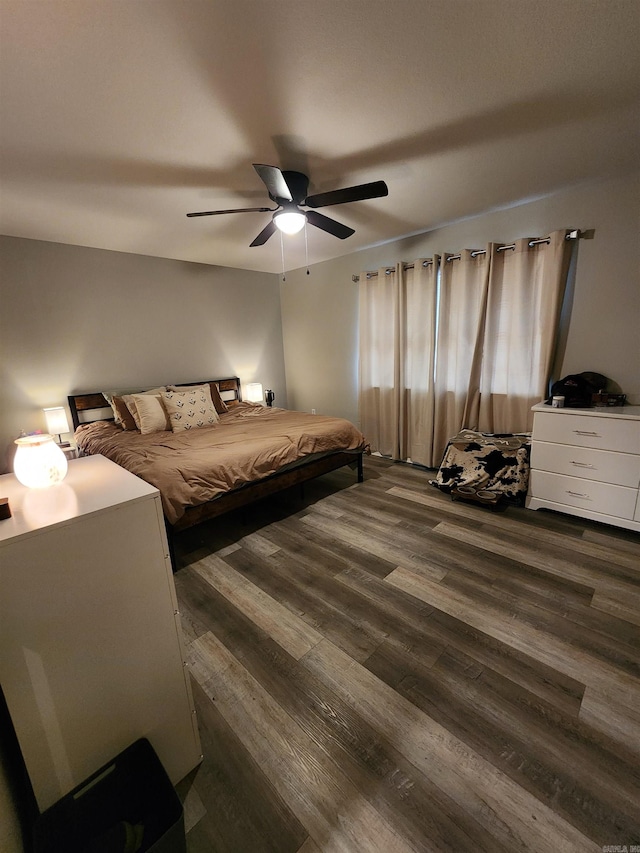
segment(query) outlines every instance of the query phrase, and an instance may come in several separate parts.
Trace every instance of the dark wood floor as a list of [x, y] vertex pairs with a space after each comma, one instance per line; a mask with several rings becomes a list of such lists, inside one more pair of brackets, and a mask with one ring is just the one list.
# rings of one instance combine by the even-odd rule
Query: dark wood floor
[[353, 471], [336, 472], [308, 485], [303, 500], [297, 492], [182, 534], [178, 541], [176, 582], [205, 759], [185, 800], [189, 853], [293, 853], [435, 851], [601, 851], [604, 845], [640, 845], [640, 535], [564, 516], [512, 507], [500, 512], [453, 501], [428, 484], [429, 472], [373, 458], [365, 461], [365, 483], [356, 485]]

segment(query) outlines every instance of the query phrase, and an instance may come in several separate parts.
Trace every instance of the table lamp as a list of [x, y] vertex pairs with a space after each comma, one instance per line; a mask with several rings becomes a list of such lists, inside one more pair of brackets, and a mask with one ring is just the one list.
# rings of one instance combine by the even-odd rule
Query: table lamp
[[263, 394], [263, 388], [261, 383], [249, 383], [246, 388], [246, 397], [248, 402], [255, 403], [262, 403], [264, 399]]
[[47, 425], [47, 429], [49, 434], [58, 436], [58, 445], [62, 447], [70, 447], [70, 442], [61, 442], [61, 434], [69, 433], [70, 430], [64, 407], [56, 407], [44, 408]]

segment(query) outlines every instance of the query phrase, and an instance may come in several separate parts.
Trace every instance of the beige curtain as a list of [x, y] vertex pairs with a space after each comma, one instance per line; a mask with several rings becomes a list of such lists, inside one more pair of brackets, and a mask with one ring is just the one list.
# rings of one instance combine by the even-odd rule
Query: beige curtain
[[546, 396], [555, 352], [559, 321], [573, 244], [566, 239], [567, 231], [562, 229], [551, 234], [548, 243], [536, 243], [534, 237], [517, 241], [513, 250], [491, 246], [491, 264], [480, 368], [472, 378], [472, 384], [479, 389], [468, 409], [468, 423], [474, 423], [481, 432], [523, 432], [531, 430], [533, 417], [530, 408]]
[[435, 378], [435, 415], [433, 447], [434, 466], [439, 466], [448, 440], [464, 426], [468, 425], [466, 413], [470, 397], [470, 378], [478, 373], [481, 362], [483, 334], [490, 268], [490, 257], [488, 253], [464, 250], [457, 259], [445, 254], [441, 267], [441, 273]]
[[[517, 241], [511, 249], [491, 242], [484, 250], [464, 250], [459, 257], [435, 255], [431, 264], [418, 259], [409, 270], [400, 265], [374, 274], [360, 273], [360, 424], [373, 449], [394, 459], [409, 460], [430, 467], [439, 466], [447, 441], [463, 427], [488, 432], [523, 432], [531, 430], [531, 406], [546, 396], [554, 357], [561, 309], [574, 242], [566, 240], [567, 230], [560, 230], [541, 241], [534, 237]], [[438, 289], [437, 268], [440, 260], [440, 284]]]
[[394, 269], [381, 269], [375, 274], [361, 273], [359, 281], [359, 387], [360, 427], [370, 444], [372, 450], [395, 459], [400, 459], [400, 389], [401, 385], [399, 323], [400, 310], [399, 301], [398, 275], [402, 265], [400, 264]]
[[362, 272], [359, 279], [360, 336], [359, 344], [360, 425], [373, 450], [391, 458], [407, 460], [428, 466], [433, 465], [432, 442], [434, 409], [433, 392], [433, 378], [438, 258], [419, 259], [407, 268], [401, 263], [392, 269], [382, 268], [375, 274]]
[[434, 399], [434, 370], [438, 266], [439, 257], [428, 260], [416, 260], [411, 268], [402, 270], [400, 291], [403, 302], [401, 315], [403, 319], [403, 375], [400, 417], [400, 458], [429, 467], [435, 466], [433, 457]]

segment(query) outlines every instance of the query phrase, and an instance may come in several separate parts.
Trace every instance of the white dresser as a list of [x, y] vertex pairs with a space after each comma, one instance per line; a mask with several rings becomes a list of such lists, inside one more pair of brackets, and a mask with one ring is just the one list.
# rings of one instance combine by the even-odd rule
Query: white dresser
[[533, 407], [534, 419], [532, 438], [530, 478], [526, 506], [531, 509], [548, 508], [640, 532], [640, 406], [578, 409], [572, 408], [554, 409], [542, 402]]
[[0, 476], [0, 497], [9, 497], [13, 517], [0, 521], [0, 679], [39, 808], [46, 809], [138, 738], [147, 736], [174, 784], [199, 763], [201, 751], [188, 674], [185, 669], [180, 623], [159, 493], [155, 488], [99, 455], [72, 460], [65, 481], [46, 490], [25, 489], [12, 475]]

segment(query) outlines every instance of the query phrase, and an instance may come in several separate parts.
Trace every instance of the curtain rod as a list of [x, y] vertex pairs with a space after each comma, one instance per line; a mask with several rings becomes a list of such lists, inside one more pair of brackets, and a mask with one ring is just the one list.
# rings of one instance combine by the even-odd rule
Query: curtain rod
[[[566, 235], [565, 239], [569, 240], [580, 239], [590, 232], [582, 232], [576, 229], [571, 231]], [[541, 244], [550, 244], [550, 236], [545, 238], [533, 239], [528, 242], [529, 247]], [[516, 243], [497, 247], [496, 251], [514, 250]], [[462, 254], [456, 254], [445, 257], [447, 262], [460, 259]], [[473, 250], [470, 254], [472, 258], [482, 254], [486, 254], [486, 250]], [[378, 276], [378, 271], [366, 272], [367, 279]], [[433, 263], [433, 259], [428, 259], [422, 262], [422, 267], [427, 267]], [[415, 268], [413, 263], [403, 264], [403, 269], [407, 270]], [[389, 275], [396, 271], [394, 267], [385, 268], [385, 274]], [[360, 279], [360, 275], [352, 275], [352, 281], [357, 283]]]

